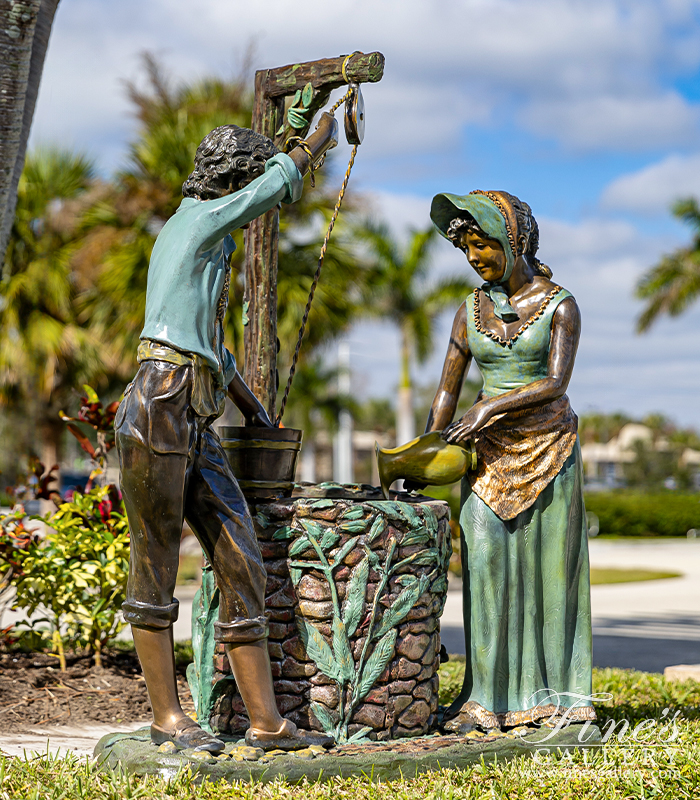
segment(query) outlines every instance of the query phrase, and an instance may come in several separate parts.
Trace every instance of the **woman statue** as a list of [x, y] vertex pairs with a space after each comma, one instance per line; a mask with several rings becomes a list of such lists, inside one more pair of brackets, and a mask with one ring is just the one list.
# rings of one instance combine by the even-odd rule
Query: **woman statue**
[[[580, 447], [577, 438], [577, 419], [565, 394], [572, 372], [580, 331], [580, 312], [571, 293], [553, 282], [551, 270], [537, 259], [539, 229], [529, 206], [507, 192], [476, 191], [464, 196], [440, 194], [432, 201], [431, 218], [442, 235], [463, 251], [483, 282], [457, 310], [440, 383], [429, 415], [426, 431], [443, 430], [443, 439], [452, 444], [476, 443], [477, 468], [463, 480], [460, 518], [464, 591], [464, 617], [467, 665], [462, 691], [444, 717], [450, 729], [463, 732], [476, 725], [485, 729], [514, 726], [547, 719], [592, 720], [590, 586]], [[485, 381], [478, 398], [464, 416], [453, 422], [460, 390], [473, 356]]]

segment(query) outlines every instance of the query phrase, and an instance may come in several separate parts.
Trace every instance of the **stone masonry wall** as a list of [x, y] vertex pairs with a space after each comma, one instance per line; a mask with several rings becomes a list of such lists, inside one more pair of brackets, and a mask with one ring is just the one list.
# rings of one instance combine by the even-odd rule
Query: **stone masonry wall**
[[[302, 728], [332, 731], [340, 741], [357, 734], [380, 739], [424, 735], [433, 723], [438, 701], [438, 675], [440, 647], [439, 619], [445, 603], [447, 567], [451, 552], [448, 505], [438, 500], [410, 503], [353, 499], [305, 498], [263, 503], [251, 507], [267, 572], [266, 605], [270, 620], [269, 650], [280, 712]], [[220, 733], [241, 734], [249, 725], [244, 706], [232, 680], [216, 703], [210, 722]], [[215, 654], [216, 681], [231, 673], [221, 646]]]

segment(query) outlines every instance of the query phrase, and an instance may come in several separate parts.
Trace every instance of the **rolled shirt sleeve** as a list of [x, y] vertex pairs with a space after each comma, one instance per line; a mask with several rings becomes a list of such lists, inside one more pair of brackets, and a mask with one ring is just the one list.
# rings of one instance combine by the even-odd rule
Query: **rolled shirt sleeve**
[[284, 182], [287, 188], [287, 196], [281, 201], [288, 204], [298, 201], [301, 197], [303, 188], [303, 177], [293, 160], [287, 154], [280, 153], [267, 161], [265, 167], [266, 172], [275, 167], [281, 169]]

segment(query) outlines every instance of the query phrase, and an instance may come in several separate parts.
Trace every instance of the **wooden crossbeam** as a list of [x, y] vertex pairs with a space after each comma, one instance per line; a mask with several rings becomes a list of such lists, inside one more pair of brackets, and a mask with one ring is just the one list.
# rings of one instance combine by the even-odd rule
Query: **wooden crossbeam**
[[[277, 387], [277, 284], [279, 216], [275, 208], [252, 222], [245, 235], [245, 299], [248, 321], [244, 334], [245, 359], [244, 368], [245, 380], [266, 408], [270, 416], [274, 417]], [[279, 146], [292, 134], [305, 136], [309, 128], [293, 131], [284, 121], [285, 99], [310, 82], [316, 92], [307, 117], [310, 122], [315, 113], [327, 103], [331, 92], [349, 82], [359, 83], [380, 81], [383, 75], [384, 57], [380, 52], [374, 52], [288, 65], [256, 72], [252, 129], [270, 138]], [[344, 74], [342, 69], [347, 57]]]

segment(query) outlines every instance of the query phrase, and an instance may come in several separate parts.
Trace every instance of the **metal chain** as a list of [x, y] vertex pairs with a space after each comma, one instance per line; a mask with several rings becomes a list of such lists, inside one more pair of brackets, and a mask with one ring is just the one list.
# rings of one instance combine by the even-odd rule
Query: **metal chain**
[[[356, 156], [358, 145], [354, 145], [335, 207], [333, 211], [320, 253], [317, 269], [314, 276], [301, 324], [288, 379], [282, 401], [275, 422], [275, 427], [279, 426], [285, 410], [295, 373], [301, 346], [313, 299], [320, 277], [325, 255], [331, 234], [335, 225], [349, 180], [350, 175]], [[351, 95], [352, 89], [332, 108], [331, 114]]]

